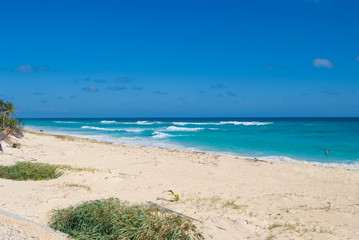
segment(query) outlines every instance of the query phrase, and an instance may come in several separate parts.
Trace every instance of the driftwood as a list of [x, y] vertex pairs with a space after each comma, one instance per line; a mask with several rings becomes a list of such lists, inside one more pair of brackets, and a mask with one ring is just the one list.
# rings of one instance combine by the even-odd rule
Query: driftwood
[[0, 133], [0, 141], [4, 141], [8, 143], [10, 140], [11, 142], [11, 139], [9, 135], [11, 134], [11, 128], [9, 131], [9, 128], [7, 128], [1, 132]]
[[2, 141], [6, 142], [8, 144], [14, 148], [19, 148], [20, 146], [20, 145], [16, 139], [12, 138], [13, 137], [18, 137], [18, 136], [14, 131], [14, 130], [9, 127], [6, 128], [6, 129], [1, 132], [0, 133], [0, 151], [3, 152], [3, 150], [1, 144]]

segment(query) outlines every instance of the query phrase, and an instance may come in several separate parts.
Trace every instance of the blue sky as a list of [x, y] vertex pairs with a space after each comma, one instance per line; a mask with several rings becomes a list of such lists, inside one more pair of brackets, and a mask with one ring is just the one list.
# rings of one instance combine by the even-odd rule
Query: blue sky
[[248, 117], [296, 117], [359, 116], [359, 0], [300, 0], [252, 1], [248, 0], [194, 1], [65, 1], [21, 1], [5, 0], [0, 2], [0, 99], [11, 100], [19, 112], [18, 117]]

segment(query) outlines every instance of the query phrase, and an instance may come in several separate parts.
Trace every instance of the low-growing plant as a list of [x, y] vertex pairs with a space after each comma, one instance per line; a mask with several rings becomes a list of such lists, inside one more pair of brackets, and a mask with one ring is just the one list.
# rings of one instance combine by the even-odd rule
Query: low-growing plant
[[179, 194], [175, 194], [172, 190], [168, 190], [167, 193], [168, 191], [170, 196], [171, 195], [175, 198], [171, 201], [179, 201]]
[[63, 172], [57, 170], [58, 166], [42, 163], [22, 162], [18, 162], [12, 166], [0, 166], [0, 178], [4, 178], [9, 179], [21, 181], [28, 180], [44, 180], [53, 179], [57, 178], [62, 175]]
[[84, 168], [74, 167], [67, 165], [53, 165], [55, 166], [59, 169], [71, 171], [76, 172], [81, 172], [85, 171], [86, 172], [90, 172], [94, 173], [94, 172], [98, 171], [98, 169], [92, 168]]
[[71, 183], [69, 184], [65, 184], [64, 187], [75, 188], [80, 188], [84, 189], [88, 191], [91, 191], [91, 188], [89, 186], [80, 184], [75, 184]]
[[245, 205], [239, 205], [235, 203], [235, 200], [229, 200], [225, 201], [222, 205], [223, 207], [230, 208], [237, 210], [244, 210], [249, 206]]
[[175, 215], [171, 213], [154, 206], [146, 205], [131, 205], [116, 198], [109, 198], [109, 199], [89, 201], [76, 206], [72, 206], [66, 209], [54, 210], [51, 218], [49, 224], [53, 228], [68, 234], [75, 239], [89, 239], [104, 240], [127, 239], [144, 239], [152, 240], [169, 239], [173, 240], [177, 239], [181, 240], [200, 239], [204, 239], [193, 224], [191, 220], [179, 215]]

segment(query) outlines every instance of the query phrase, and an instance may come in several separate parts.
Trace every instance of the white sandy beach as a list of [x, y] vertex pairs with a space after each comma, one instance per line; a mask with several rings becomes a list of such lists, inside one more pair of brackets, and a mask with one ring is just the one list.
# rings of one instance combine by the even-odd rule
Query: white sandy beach
[[[134, 203], [144, 203], [150, 201], [199, 220], [194, 222], [204, 234], [206, 239], [359, 239], [359, 171], [340, 168], [329, 168], [289, 163], [272, 163], [221, 155], [118, 144], [103, 143], [75, 138], [67, 138], [26, 132], [24, 138], [20, 140], [21, 149], [13, 149], [3, 143], [4, 153], [0, 155], [0, 165], [9, 165], [19, 161], [28, 161], [69, 165], [75, 167], [98, 169], [94, 171], [67, 171], [58, 179], [46, 181], [31, 181], [23, 182], [0, 179], [0, 209], [10, 212], [46, 226], [52, 209], [68, 207], [83, 201], [114, 197]], [[172, 202], [173, 197], [166, 192], [169, 188], [179, 195], [180, 201]]]

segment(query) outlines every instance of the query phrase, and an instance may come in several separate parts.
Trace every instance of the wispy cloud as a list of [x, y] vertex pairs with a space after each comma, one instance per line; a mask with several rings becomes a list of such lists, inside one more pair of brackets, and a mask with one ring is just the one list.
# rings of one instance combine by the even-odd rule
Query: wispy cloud
[[348, 89], [346, 92], [349, 94], [355, 94], [355, 91], [352, 89]]
[[127, 77], [119, 77], [115, 79], [115, 82], [127, 83], [131, 83], [132, 81], [133, 80]]
[[114, 91], [127, 90], [127, 88], [125, 87], [111, 86], [110, 85], [107, 89], [107, 90]]
[[223, 89], [227, 87], [223, 84], [221, 83], [215, 83], [217, 84], [212, 84], [211, 87], [213, 89]]
[[83, 91], [90, 92], [97, 92], [100, 90], [95, 86], [89, 86], [91, 87], [86, 87], [82, 88]]
[[155, 91], [152, 93], [159, 95], [164, 95], [169, 94], [167, 92]]
[[35, 67], [31, 65], [27, 64], [23, 65], [21, 65], [15, 68], [15, 71], [20, 72], [26, 73], [43, 72], [57, 72], [57, 71], [48, 66], [41, 66]]
[[188, 101], [181, 97], [177, 99], [180, 100], [178, 101], [184, 104], [190, 103]]
[[329, 96], [334, 95], [339, 95], [340, 93], [339, 92], [332, 89], [324, 89], [320, 91], [322, 92], [320, 93], [327, 95], [331, 95]]
[[136, 86], [132, 86], [132, 89], [135, 90], [142, 90], [144, 88]]
[[15, 69], [16, 72], [30, 73], [39, 72], [57, 72], [57, 71], [48, 66], [41, 66], [35, 67], [29, 64], [25, 64], [17, 67]]
[[227, 95], [231, 97], [236, 97], [237, 95], [237, 94], [229, 91], [228, 90]]
[[33, 67], [30, 65], [22, 65], [18, 66], [16, 69], [15, 67], [15, 71], [27, 73], [33, 73], [35, 71]]
[[334, 66], [332, 62], [330, 60], [326, 59], [317, 58], [313, 60], [313, 66], [316, 67], [321, 68], [319, 67], [333, 68]]
[[107, 81], [102, 79], [95, 79], [94, 82], [99, 83], [107, 83]]

